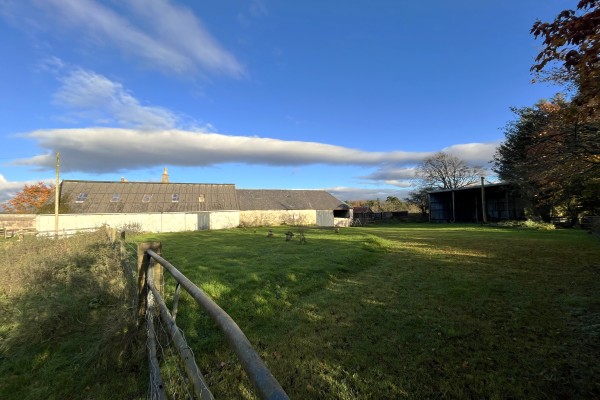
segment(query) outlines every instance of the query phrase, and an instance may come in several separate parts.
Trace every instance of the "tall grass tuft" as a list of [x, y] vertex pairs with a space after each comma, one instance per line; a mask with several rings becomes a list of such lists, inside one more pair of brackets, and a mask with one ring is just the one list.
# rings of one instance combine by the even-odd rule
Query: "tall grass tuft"
[[145, 396], [144, 336], [136, 330], [135, 308], [135, 278], [121, 264], [118, 253], [108, 242], [104, 231], [59, 240], [28, 238], [22, 241], [13, 240], [1, 242], [0, 251], [0, 398], [36, 399], [41, 398], [141, 398]]

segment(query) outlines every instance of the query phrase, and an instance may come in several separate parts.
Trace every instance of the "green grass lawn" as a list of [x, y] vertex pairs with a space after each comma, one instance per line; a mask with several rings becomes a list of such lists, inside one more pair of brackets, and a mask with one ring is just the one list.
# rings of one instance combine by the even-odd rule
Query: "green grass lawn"
[[[133, 238], [138, 241], [161, 240], [164, 256], [207, 293], [236, 320], [291, 398], [299, 399], [458, 398], [600, 398], [600, 242], [597, 237], [578, 230], [539, 231], [475, 226], [415, 224], [343, 229], [339, 234], [323, 229], [308, 229], [306, 244], [284, 241], [285, 228], [275, 228], [275, 238], [267, 238], [267, 228], [257, 229], [145, 235]], [[250, 385], [219, 331], [186, 294], [180, 303], [178, 321], [195, 353], [198, 362], [217, 398], [252, 398]], [[173, 282], [167, 279], [167, 294], [173, 290]]]

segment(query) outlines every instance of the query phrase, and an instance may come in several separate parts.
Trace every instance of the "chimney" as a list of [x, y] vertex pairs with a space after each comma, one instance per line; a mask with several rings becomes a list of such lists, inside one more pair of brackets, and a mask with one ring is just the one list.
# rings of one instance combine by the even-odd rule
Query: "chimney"
[[168, 172], [166, 167], [165, 166], [164, 171], [162, 175], [162, 179], [161, 182], [164, 183], [169, 183], [169, 177]]

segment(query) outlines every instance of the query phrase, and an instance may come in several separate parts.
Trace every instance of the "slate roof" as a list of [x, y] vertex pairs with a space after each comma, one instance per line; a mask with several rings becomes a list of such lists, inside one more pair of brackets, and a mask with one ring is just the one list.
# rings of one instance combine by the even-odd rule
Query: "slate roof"
[[86, 181], [65, 180], [60, 183], [60, 192], [61, 204], [66, 205], [69, 213], [140, 213], [163, 212], [186, 212], [232, 210], [239, 210], [239, 205], [234, 184], [217, 184], [124, 182]]
[[345, 203], [339, 200], [329, 193], [322, 190], [262, 190], [238, 189], [237, 192], [241, 211], [253, 210], [347, 210], [351, 208]]

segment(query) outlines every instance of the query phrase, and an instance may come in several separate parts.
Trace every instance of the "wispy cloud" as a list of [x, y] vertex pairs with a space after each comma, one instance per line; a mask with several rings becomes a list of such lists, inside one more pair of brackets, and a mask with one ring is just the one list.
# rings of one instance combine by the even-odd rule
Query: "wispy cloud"
[[[144, 61], [147, 66], [155, 67], [167, 72], [179, 74], [222, 74], [241, 78], [245, 73], [244, 68], [235, 56], [221, 46], [204, 27], [202, 21], [189, 9], [183, 6], [173, 4], [167, 0], [131, 0], [127, 2], [101, 2], [93, 0], [46, 0], [42, 1], [28, 0], [4, 0], [2, 6], [2, 14], [13, 21], [20, 19], [29, 27], [34, 26], [48, 34], [54, 34], [60, 31], [56, 26], [77, 32], [79, 40], [72, 43], [90, 46], [107, 46], [117, 48], [128, 56], [132, 56]], [[44, 11], [45, 15], [31, 12], [32, 7]], [[29, 21], [43, 18], [45, 23], [34, 24]]]
[[401, 190], [386, 188], [367, 188], [345, 187], [331, 187], [324, 189], [332, 194], [337, 198], [344, 201], [349, 200], [379, 199], [383, 201], [389, 196], [397, 197], [400, 199], [407, 197], [410, 190], [407, 189]]
[[268, 10], [266, 4], [261, 0], [251, 0], [245, 11], [240, 11], [237, 16], [238, 21], [244, 26], [248, 27], [251, 23], [252, 19], [258, 19], [268, 15]]
[[172, 112], [162, 107], [148, 106], [142, 105], [138, 100], [125, 90], [122, 84], [113, 81], [102, 75], [83, 69], [74, 69], [65, 76], [60, 78], [62, 86], [54, 96], [54, 103], [69, 109], [68, 118], [89, 121], [95, 124], [140, 128], [169, 129], [178, 126], [180, 118]]
[[363, 177], [363, 178], [378, 181], [394, 181], [406, 179], [412, 179], [416, 178], [417, 170], [415, 166], [409, 166], [405, 167], [383, 167], [372, 173]]
[[[368, 181], [376, 181], [388, 185], [400, 187], [409, 187], [414, 185], [414, 181], [417, 176], [417, 163], [386, 163], [379, 166], [377, 170], [367, 175], [360, 177]], [[476, 143], [458, 144], [441, 149], [443, 151], [452, 154], [473, 166], [480, 166], [484, 168], [488, 167], [500, 142], [491, 142], [489, 143]]]

